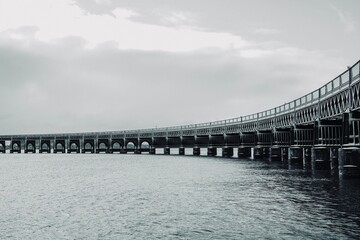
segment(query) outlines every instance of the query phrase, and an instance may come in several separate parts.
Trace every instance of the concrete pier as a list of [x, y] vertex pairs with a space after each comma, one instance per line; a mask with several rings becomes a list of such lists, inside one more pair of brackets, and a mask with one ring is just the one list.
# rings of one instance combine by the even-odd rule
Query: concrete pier
[[195, 147], [194, 149], [193, 147], [193, 155], [195, 156], [199, 156], [201, 151], [200, 152], [200, 148], [199, 147]]
[[246, 147], [242, 146], [238, 148], [238, 157], [241, 158], [250, 158], [251, 156], [251, 147]]
[[270, 150], [270, 156], [269, 160], [272, 161], [281, 161], [281, 148], [279, 147], [271, 147]]
[[185, 155], [185, 148], [181, 147], [180, 149], [179, 147], [179, 155]]
[[360, 176], [360, 148], [358, 147], [348, 147], [346, 148], [340, 148], [338, 151], [339, 176], [345, 178], [359, 178]]
[[262, 147], [254, 147], [253, 152], [253, 158], [256, 159], [262, 159], [263, 157], [263, 151]]
[[164, 149], [164, 154], [166, 155], [170, 155], [170, 149], [171, 148], [167, 147], [165, 148]]
[[330, 149], [325, 147], [313, 147], [311, 150], [311, 167], [312, 171], [321, 170], [330, 170]]
[[217, 148], [213, 147], [209, 147], [207, 150], [207, 156], [217, 156]]
[[289, 149], [288, 147], [281, 147], [281, 161], [284, 163], [288, 163], [288, 158], [289, 152], [288, 148]]
[[222, 149], [222, 156], [225, 157], [233, 157], [233, 148], [231, 147], [225, 147], [223, 148]]
[[303, 163], [303, 157], [304, 157], [303, 153], [303, 148], [301, 147], [292, 147], [288, 148], [288, 160], [289, 164], [294, 165], [302, 165]]

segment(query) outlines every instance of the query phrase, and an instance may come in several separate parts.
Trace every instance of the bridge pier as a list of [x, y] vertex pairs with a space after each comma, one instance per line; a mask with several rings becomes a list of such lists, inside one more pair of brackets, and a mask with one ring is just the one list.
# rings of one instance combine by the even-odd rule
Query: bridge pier
[[185, 148], [181, 147], [180, 149], [179, 147], [179, 155], [185, 155]]
[[311, 152], [311, 165], [312, 171], [321, 170], [330, 170], [330, 152], [329, 148], [323, 147], [312, 147]]
[[253, 150], [253, 159], [262, 159], [263, 157], [263, 151], [261, 147], [254, 147]]
[[223, 148], [222, 149], [222, 157], [233, 157], [234, 154], [233, 149], [232, 147], [225, 147]]
[[281, 159], [281, 148], [279, 147], [271, 147], [270, 150], [270, 161], [280, 161]]
[[53, 153], [66, 153], [66, 149], [64, 148], [60, 149], [54, 148]]
[[301, 147], [295, 146], [297, 147], [292, 147], [288, 148], [288, 161], [290, 165], [296, 164], [297, 165], [303, 164], [303, 156], [304, 158], [303, 152], [303, 148]]
[[195, 147], [194, 149], [193, 147], [193, 155], [196, 156], [200, 156], [201, 151], [199, 147]]
[[28, 153], [36, 153], [36, 149], [35, 148], [33, 149], [25, 149], [25, 151], [23, 152]]
[[238, 148], [238, 157], [241, 158], [250, 158], [251, 156], [251, 147], [248, 147], [242, 146]]
[[141, 154], [142, 152], [142, 150], [138, 148], [137, 147], [134, 151], [134, 154]]
[[149, 154], [154, 155], [156, 154], [156, 148], [150, 148]]
[[311, 148], [307, 147], [303, 147], [302, 149], [303, 151], [303, 155], [302, 153], [303, 159], [303, 168], [306, 169], [311, 169]]
[[6, 142], [4, 141], [0, 141], [0, 153], [6, 153]]
[[[82, 153], [87, 153], [87, 152], [91, 153], [95, 153], [94, 148], [88, 149], [83, 148], [81, 152]], [[97, 151], [96, 153], [98, 153]]]
[[360, 177], [360, 148], [358, 147], [347, 147], [345, 148], [341, 148], [338, 150], [339, 176], [343, 178], [352, 178], [356, 177], [356, 178]]
[[207, 156], [217, 156], [217, 148], [215, 147], [209, 147], [207, 150]]
[[170, 149], [171, 148], [168, 147], [164, 148], [164, 155], [170, 155]]
[[254, 159], [261, 159], [270, 157], [270, 147], [261, 147], [257, 146], [255, 147], [254, 148]]
[[330, 148], [330, 168], [333, 174], [334, 173], [337, 171], [338, 171], [339, 162], [338, 161], [339, 151], [338, 153], [338, 148]]
[[127, 154], [128, 150], [127, 152], [127, 149], [123, 148], [121, 148], [119, 152], [121, 154]]
[[288, 161], [289, 150], [288, 149], [290, 148], [286, 147], [281, 147], [281, 160], [283, 163], [287, 163]]

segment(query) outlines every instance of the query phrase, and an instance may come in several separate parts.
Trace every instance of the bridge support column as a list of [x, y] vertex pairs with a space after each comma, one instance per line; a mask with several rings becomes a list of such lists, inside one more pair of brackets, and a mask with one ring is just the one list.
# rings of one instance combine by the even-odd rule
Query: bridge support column
[[253, 155], [254, 159], [262, 159], [264, 156], [265, 158], [263, 148], [261, 147], [254, 147], [254, 157]]
[[251, 156], [251, 147], [246, 147], [242, 146], [238, 148], [238, 157], [241, 158], [250, 158]]
[[179, 155], [185, 155], [185, 148], [181, 147], [180, 149], [179, 147]]
[[142, 153], [141, 150], [142, 149], [136, 148], [134, 151], [135, 154], [141, 154]]
[[36, 149], [35, 148], [33, 149], [25, 149], [25, 153], [36, 153]]
[[151, 155], [155, 155], [156, 153], [156, 148], [150, 148], [149, 154], [150, 153]]
[[127, 149], [123, 148], [120, 149], [120, 154], [127, 154]]
[[231, 147], [225, 147], [223, 148], [222, 149], [222, 156], [225, 157], [233, 157], [233, 148]]
[[0, 153], [6, 153], [6, 142], [4, 141], [0, 141]]
[[297, 165], [303, 164], [303, 148], [299, 147], [290, 147], [288, 150], [288, 163], [292, 165], [295, 164], [299, 164]]
[[360, 148], [356, 147], [350, 147], [348, 148], [340, 148], [338, 151], [339, 174], [340, 177], [345, 178], [360, 178]]
[[311, 150], [311, 163], [312, 171], [321, 170], [330, 170], [330, 151], [328, 148], [322, 147], [313, 147]]
[[333, 174], [334, 173], [338, 171], [338, 155], [339, 157], [338, 149], [336, 148], [331, 148], [330, 151], [330, 168]]
[[53, 153], [66, 153], [66, 149], [64, 148], [60, 149], [56, 148], [54, 148]]
[[164, 149], [164, 154], [166, 155], [170, 155], [170, 149], [171, 148], [167, 147], [165, 148]]
[[217, 154], [217, 148], [213, 147], [209, 147], [207, 150], [207, 156], [216, 156]]
[[287, 147], [282, 147], [281, 150], [281, 161], [284, 163], [288, 163], [289, 148]]
[[281, 159], [281, 148], [279, 147], [271, 147], [270, 150], [270, 161], [280, 161]]
[[199, 156], [200, 154], [200, 148], [198, 147], [194, 148], [193, 149], [193, 155], [195, 156]]

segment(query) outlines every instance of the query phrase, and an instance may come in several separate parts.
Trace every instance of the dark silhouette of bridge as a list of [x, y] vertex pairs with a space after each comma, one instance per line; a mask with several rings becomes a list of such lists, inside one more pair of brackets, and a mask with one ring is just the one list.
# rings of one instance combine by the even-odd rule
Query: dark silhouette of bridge
[[360, 60], [334, 79], [318, 89], [302, 97], [269, 110], [241, 117], [212, 122], [170, 127], [123, 131], [58, 134], [10, 135], [0, 135], [0, 152], [21, 153], [46, 153], [125, 153], [132, 152], [138, 154], [145, 153], [156, 154], [156, 149], [164, 149], [164, 154], [170, 154], [170, 148], [177, 148], [179, 155], [185, 155], [185, 148], [192, 148], [193, 155], [200, 155], [200, 148], [207, 148], [207, 156], [216, 156], [220, 147], [223, 157], [233, 157], [236, 148], [238, 157], [268, 158], [273, 161], [279, 160], [302, 164], [310, 166], [314, 169], [339, 169], [340, 175], [358, 175], [360, 171], [360, 88]]

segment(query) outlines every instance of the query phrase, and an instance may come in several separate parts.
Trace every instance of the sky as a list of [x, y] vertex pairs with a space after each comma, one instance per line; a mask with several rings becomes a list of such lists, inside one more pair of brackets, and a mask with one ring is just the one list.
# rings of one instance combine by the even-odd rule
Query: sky
[[273, 108], [302, 96], [320, 87], [337, 76], [360, 59], [360, 1], [355, 0], [155, 0], [0, 0], [0, 134], [17, 134], [106, 131], [162, 127], [213, 121], [242, 116]]

